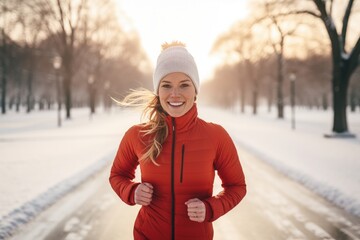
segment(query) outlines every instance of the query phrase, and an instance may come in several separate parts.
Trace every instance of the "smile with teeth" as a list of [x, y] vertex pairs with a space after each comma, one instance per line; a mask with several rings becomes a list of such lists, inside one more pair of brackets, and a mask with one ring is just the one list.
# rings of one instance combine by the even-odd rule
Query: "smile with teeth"
[[178, 107], [183, 105], [185, 103], [183, 102], [168, 102], [169, 105], [173, 107]]

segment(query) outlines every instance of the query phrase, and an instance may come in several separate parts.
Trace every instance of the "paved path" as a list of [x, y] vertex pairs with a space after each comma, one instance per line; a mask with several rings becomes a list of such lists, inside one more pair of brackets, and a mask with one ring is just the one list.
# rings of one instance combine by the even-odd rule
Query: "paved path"
[[[244, 200], [237, 207], [214, 223], [215, 235], [214, 240], [250, 240], [315, 239], [327, 240], [332, 239], [355, 239], [360, 240], [360, 218], [350, 215], [332, 204], [276, 171], [244, 150], [239, 148], [239, 153], [241, 157], [248, 184], [248, 193]], [[34, 221], [26, 226], [11, 240], [32, 240], [36, 239], [55, 240], [123, 240], [132, 239], [132, 226], [139, 207], [130, 207], [121, 202], [110, 188], [108, 181], [108, 175], [109, 169], [107, 169], [61, 200], [42, 214]], [[220, 191], [217, 183], [215, 192]]]

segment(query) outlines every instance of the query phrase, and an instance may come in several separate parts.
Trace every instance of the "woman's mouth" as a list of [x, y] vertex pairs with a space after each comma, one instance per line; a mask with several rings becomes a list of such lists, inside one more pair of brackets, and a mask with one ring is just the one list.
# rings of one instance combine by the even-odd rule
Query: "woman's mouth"
[[178, 107], [182, 106], [185, 102], [168, 102], [169, 105], [173, 107]]

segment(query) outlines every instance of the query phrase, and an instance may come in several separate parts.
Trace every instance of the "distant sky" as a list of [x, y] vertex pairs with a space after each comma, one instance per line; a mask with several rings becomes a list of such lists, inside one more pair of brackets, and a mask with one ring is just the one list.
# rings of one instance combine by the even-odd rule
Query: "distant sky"
[[248, 13], [247, 6], [247, 0], [208, 0], [204, 1], [184, 0], [180, 1], [168, 0], [117, 0], [119, 12], [127, 16], [127, 23], [129, 27], [134, 27], [141, 37], [142, 44], [150, 59], [153, 65], [155, 65], [157, 57], [161, 50], [161, 44], [166, 41], [179, 40], [185, 42], [189, 51], [192, 53], [198, 65], [201, 80], [206, 80], [211, 75], [213, 67], [219, 63], [215, 57], [208, 56], [216, 37], [220, 34], [228, 30], [231, 25], [245, 17]]

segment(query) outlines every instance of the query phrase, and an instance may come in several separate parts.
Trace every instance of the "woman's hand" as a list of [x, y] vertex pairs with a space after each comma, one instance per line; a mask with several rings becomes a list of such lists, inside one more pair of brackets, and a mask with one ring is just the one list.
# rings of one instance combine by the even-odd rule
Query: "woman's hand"
[[205, 220], [206, 210], [205, 204], [200, 200], [196, 198], [192, 199], [191, 199], [184, 203], [187, 205], [188, 213], [190, 220], [198, 222], [202, 222]]
[[153, 186], [149, 183], [142, 183], [138, 185], [135, 191], [134, 199], [135, 203], [141, 205], [145, 206], [149, 205], [152, 199], [153, 191]]

